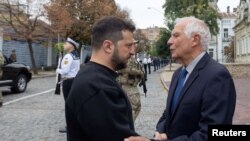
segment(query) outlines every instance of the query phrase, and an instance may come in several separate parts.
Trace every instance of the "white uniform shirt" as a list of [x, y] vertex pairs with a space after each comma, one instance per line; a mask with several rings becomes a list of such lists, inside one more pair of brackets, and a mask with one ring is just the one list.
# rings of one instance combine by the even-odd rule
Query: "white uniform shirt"
[[147, 63], [150, 64], [152, 63], [152, 61], [150, 57], [147, 59]]
[[140, 62], [140, 58], [137, 58], [137, 62]]
[[57, 73], [60, 73], [62, 76], [62, 78], [70, 78], [75, 77], [78, 72], [80, 69], [80, 59], [78, 58], [73, 58], [72, 54], [70, 53], [69, 53], [65, 55], [62, 60], [61, 64], [61, 68], [59, 69], [57, 69]]
[[142, 63], [145, 64], [149, 63], [147, 62], [147, 58], [144, 58]]

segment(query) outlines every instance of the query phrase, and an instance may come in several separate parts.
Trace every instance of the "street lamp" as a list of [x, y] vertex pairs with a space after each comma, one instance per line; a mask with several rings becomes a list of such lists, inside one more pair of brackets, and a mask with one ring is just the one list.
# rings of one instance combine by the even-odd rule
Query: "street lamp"
[[[154, 10], [162, 15], [163, 15], [163, 19], [164, 17], [164, 12], [163, 12], [160, 10], [156, 8], [152, 7], [147, 7], [147, 9], [152, 10], [150, 9]], [[168, 27], [167, 30], [169, 31]]]
[[152, 9], [164, 15], [165, 14], [161, 11], [153, 7], [148, 7], [149, 10]]

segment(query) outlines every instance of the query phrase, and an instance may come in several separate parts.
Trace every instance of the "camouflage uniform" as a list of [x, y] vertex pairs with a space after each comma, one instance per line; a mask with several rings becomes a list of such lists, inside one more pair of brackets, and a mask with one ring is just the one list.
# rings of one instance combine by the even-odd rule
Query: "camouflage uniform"
[[[4, 63], [4, 58], [2, 52], [0, 52], [0, 79], [2, 76], [2, 72], [3, 74], [2, 67]], [[0, 89], [0, 106], [2, 106], [3, 100], [2, 92]]]
[[141, 107], [140, 94], [137, 85], [138, 87], [139, 82], [143, 79], [144, 75], [141, 64], [138, 62], [137, 62], [135, 58], [131, 57], [128, 62], [127, 66], [128, 67], [118, 71], [119, 76], [118, 76], [117, 80], [127, 94], [128, 97], [132, 106], [133, 116], [133, 118], [134, 122], [139, 113], [141, 109]]

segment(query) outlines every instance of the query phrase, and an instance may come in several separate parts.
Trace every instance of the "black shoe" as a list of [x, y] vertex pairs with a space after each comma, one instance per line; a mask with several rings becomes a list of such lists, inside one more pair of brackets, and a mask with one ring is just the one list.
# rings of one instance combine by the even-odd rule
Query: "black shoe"
[[0, 104], [0, 107], [2, 107], [2, 101]]
[[59, 129], [59, 132], [62, 133], [66, 133], [67, 131], [66, 127]]

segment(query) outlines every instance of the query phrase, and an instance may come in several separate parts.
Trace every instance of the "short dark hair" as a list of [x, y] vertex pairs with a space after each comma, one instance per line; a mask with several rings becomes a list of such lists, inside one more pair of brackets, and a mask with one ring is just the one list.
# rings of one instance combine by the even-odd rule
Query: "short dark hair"
[[105, 17], [101, 19], [97, 22], [94, 25], [92, 31], [91, 43], [93, 48], [97, 49], [100, 47], [104, 40], [110, 40], [115, 43], [120, 40], [123, 39], [122, 32], [123, 30], [127, 30], [131, 32], [134, 32], [135, 30], [135, 26], [131, 21], [123, 19], [118, 17], [112, 16], [105, 16]]

